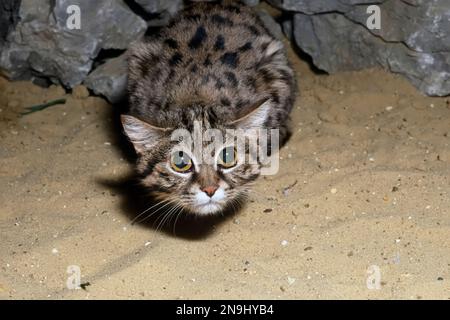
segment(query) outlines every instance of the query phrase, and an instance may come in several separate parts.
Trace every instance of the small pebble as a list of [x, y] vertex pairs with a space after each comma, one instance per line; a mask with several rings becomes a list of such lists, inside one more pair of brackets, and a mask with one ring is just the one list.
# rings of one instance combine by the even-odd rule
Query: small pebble
[[288, 241], [286, 240], [282, 240], [281, 243], [282, 246], [287, 246], [288, 245]]
[[337, 189], [335, 188], [333, 188], [329, 191], [333, 194], [336, 194], [337, 193]]
[[52, 254], [58, 254], [59, 251], [57, 250], [59, 249], [53, 248], [52, 250]]
[[52, 85], [47, 89], [48, 94], [53, 97], [60, 97], [65, 95], [66, 93], [65, 89], [61, 86], [57, 85]]
[[77, 85], [79, 86], [75, 86], [72, 90], [72, 96], [76, 99], [80, 99], [78, 100], [85, 99], [88, 97], [89, 97], [89, 93], [88, 89], [85, 86], [81, 85]]

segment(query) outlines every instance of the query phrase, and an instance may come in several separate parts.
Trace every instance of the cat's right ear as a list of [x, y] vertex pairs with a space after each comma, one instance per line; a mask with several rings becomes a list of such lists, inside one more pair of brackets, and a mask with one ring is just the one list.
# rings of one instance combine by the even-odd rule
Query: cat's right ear
[[125, 133], [129, 139], [132, 143], [135, 149], [138, 154], [143, 154], [146, 150], [150, 149], [155, 146], [163, 135], [166, 129], [158, 127], [153, 126], [139, 119], [129, 115], [121, 115], [121, 120]]

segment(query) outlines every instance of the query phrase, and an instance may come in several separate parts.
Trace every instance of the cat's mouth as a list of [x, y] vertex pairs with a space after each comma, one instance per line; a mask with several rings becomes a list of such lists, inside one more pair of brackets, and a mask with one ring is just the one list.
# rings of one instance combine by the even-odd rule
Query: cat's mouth
[[211, 199], [210, 198], [209, 202], [202, 204], [200, 204], [196, 205], [195, 210], [197, 213], [205, 215], [212, 214], [216, 213], [222, 210], [222, 205], [219, 203]]
[[209, 196], [204, 192], [199, 190], [196, 194], [194, 203], [193, 207], [193, 211], [201, 215], [207, 215], [214, 214], [220, 212], [223, 208], [226, 195], [222, 187], [216, 190], [213, 196]]

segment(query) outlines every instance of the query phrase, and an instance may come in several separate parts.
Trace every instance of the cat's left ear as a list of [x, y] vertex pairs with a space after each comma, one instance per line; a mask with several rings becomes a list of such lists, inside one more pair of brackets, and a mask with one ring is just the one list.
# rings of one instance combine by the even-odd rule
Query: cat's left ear
[[269, 116], [271, 108], [271, 99], [266, 99], [255, 103], [255, 105], [248, 109], [247, 113], [241, 116], [236, 120], [233, 121], [229, 124], [235, 126], [240, 129], [261, 128], [267, 120]]
[[150, 149], [156, 145], [164, 134], [167, 129], [153, 126], [139, 119], [129, 115], [121, 115], [121, 121], [125, 132], [129, 139], [132, 143], [137, 153], [140, 154], [144, 153], [146, 150]]

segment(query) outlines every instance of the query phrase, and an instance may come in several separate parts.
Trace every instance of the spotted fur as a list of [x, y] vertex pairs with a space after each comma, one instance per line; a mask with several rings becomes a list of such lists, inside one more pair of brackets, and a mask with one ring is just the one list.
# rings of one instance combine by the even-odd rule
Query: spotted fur
[[[129, 80], [130, 116], [122, 117], [125, 131], [139, 153], [138, 170], [142, 177], [143, 184], [152, 190], [153, 194], [162, 199], [177, 198], [176, 202], [189, 212], [202, 213], [195, 204], [195, 193], [207, 184], [222, 185], [227, 198], [211, 213], [223, 210], [248, 190], [248, 186], [260, 175], [259, 165], [243, 165], [228, 173], [203, 165], [188, 176], [182, 177], [171, 172], [167, 165], [168, 158], [175, 143], [169, 140], [170, 132], [176, 128], [185, 128], [191, 131], [194, 120], [201, 120], [205, 128], [215, 128], [224, 132], [228, 128], [245, 128], [257, 123], [260, 127], [280, 129], [280, 140], [285, 141], [288, 134], [287, 120], [293, 105], [296, 85], [293, 71], [288, 63], [283, 45], [280, 41], [271, 36], [252, 9], [230, 1], [220, 3], [197, 3], [187, 8], [157, 35], [134, 45], [129, 56]], [[259, 107], [264, 101], [264, 108]]]

